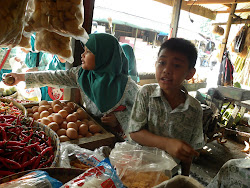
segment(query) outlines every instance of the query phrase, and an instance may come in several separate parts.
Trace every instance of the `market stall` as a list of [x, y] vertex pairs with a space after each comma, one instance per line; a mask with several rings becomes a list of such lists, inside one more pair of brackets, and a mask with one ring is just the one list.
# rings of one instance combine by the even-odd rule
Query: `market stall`
[[[7, 186], [14, 187], [19, 184], [26, 185], [51, 185], [55, 187], [148, 187], [156, 186], [172, 178], [171, 171], [176, 164], [172, 157], [164, 151], [156, 148], [144, 147], [136, 144], [132, 145], [123, 140], [89, 113], [83, 103], [79, 89], [71, 89], [64, 92], [64, 100], [56, 100], [48, 101], [39, 99], [36, 88], [29, 90], [21, 86], [5, 87], [0, 89], [1, 100], [0, 113], [0, 186]], [[6, 7], [0, 9], [0, 47], [13, 48], [17, 46], [30, 49], [29, 36], [36, 31], [36, 50], [57, 55], [72, 63], [66, 65], [66, 69], [81, 64], [80, 56], [83, 51], [82, 43], [86, 43], [91, 29], [94, 1], [90, 0], [49, 1], [35, 0], [17, 1], [13, 0], [6, 2], [0, 2], [1, 7]], [[237, 129], [232, 129], [232, 124], [236, 128], [236, 120], [238, 113], [242, 116], [249, 112], [249, 90], [238, 89], [232, 96], [229, 88], [217, 87], [214, 92], [219, 92], [220, 98], [208, 92], [204, 96], [202, 92], [195, 97], [205, 104], [204, 111], [208, 108], [227, 111], [223, 106], [229, 101], [230, 105], [234, 105], [234, 110], [227, 120], [227, 124], [222, 125], [219, 119], [203, 118], [205, 134], [211, 140], [218, 138], [222, 144], [227, 132], [238, 135], [243, 132], [245, 137], [249, 136], [248, 132], [241, 131], [238, 125]], [[193, 91], [199, 93], [199, 88], [206, 88], [207, 82], [197, 76], [184, 84], [188, 92]], [[237, 65], [239, 72], [244, 71], [249, 79], [249, 53], [245, 61], [246, 71], [242, 62]], [[4, 82], [10, 85], [16, 81], [13, 77], [5, 77]], [[244, 76], [241, 83], [250, 83]], [[123, 105], [114, 110], [123, 111]], [[151, 82], [155, 82], [154, 76], [151, 75]], [[223, 112], [220, 118], [225, 117]], [[250, 152], [248, 147], [245, 152]], [[173, 33], [177, 34], [177, 28]], [[145, 85], [142, 81], [139, 85]], [[210, 110], [208, 115], [212, 117]], [[197, 181], [197, 187], [201, 187]], [[40, 82], [44, 80], [39, 77]]]

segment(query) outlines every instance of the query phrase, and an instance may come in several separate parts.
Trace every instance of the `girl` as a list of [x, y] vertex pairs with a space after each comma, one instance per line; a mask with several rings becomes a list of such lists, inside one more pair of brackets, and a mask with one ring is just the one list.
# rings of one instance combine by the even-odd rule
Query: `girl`
[[87, 112], [95, 117], [100, 119], [102, 123], [110, 127], [112, 132], [125, 138], [125, 134], [127, 129], [129, 119], [135, 96], [139, 86], [128, 76], [128, 62], [116, 38], [109, 34], [103, 33], [98, 33], [94, 34], [90, 34], [89, 39], [85, 46], [85, 51], [82, 55], [82, 65], [78, 67], [74, 67], [68, 70], [30, 73], [22, 74], [8, 74], [15, 78], [14, 85], [21, 81], [26, 81], [26, 87], [56, 86], [61, 87], [76, 87], [80, 89], [81, 95], [84, 102]]

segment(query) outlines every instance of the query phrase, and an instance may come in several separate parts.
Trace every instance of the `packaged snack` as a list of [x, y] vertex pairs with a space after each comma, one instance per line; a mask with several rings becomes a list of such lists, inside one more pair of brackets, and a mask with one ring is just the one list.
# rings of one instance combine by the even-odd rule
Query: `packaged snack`
[[83, 14], [84, 11], [83, 6], [83, 0], [55, 0], [57, 1], [51, 0], [34, 0], [34, 11], [28, 23], [27, 27], [25, 27], [25, 31], [30, 32], [35, 31], [37, 32], [45, 29], [49, 31], [57, 33], [66, 37], [72, 37], [78, 40], [80, 40], [85, 44], [88, 38], [87, 31], [82, 27], [84, 19]]
[[45, 30], [42, 30], [36, 34], [35, 47], [36, 50], [46, 52], [57, 55], [68, 61], [69, 63], [73, 63], [74, 59], [72, 53], [71, 42], [71, 38], [69, 37], [62, 36], [56, 33]]
[[0, 8], [1, 6], [0, 13], [0, 46], [3, 47], [7, 47], [12, 48], [19, 44], [21, 40], [25, 22], [25, 14], [27, 6], [27, 4], [29, 0], [21, 0], [23, 1], [15, 0], [9, 0], [7, 1], [0, 1]]
[[39, 170], [35, 170], [37, 171], [33, 171], [21, 177], [6, 183], [0, 184], [0, 188], [12, 188], [16, 187], [21, 188], [28, 188], [26, 187], [33, 188], [42, 188], [46, 187], [51, 188], [57, 188], [63, 185], [62, 184], [60, 181], [59, 181], [49, 176], [49, 175], [47, 172]]
[[65, 184], [60, 188], [80, 188], [78, 187], [87, 188], [124, 188], [124, 187], [121, 181], [117, 175], [116, 172], [111, 165], [109, 160], [110, 159], [106, 158], [95, 167], [91, 168], [82, 174]]

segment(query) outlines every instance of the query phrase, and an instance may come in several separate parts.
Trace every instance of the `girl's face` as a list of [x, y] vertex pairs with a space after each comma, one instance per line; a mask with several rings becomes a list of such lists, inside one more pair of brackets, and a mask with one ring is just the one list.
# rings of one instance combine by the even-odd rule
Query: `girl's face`
[[85, 45], [85, 50], [83, 54], [81, 54], [82, 68], [85, 70], [94, 70], [95, 68], [95, 56]]
[[161, 88], [165, 93], [169, 91], [174, 90], [180, 89], [181, 85], [186, 78], [187, 80], [193, 77], [195, 70], [194, 68], [189, 69], [189, 65], [187, 57], [181, 53], [173, 51], [171, 51], [167, 49], [162, 49], [162, 50], [159, 55], [157, 61], [155, 65], [156, 69], [156, 79], [159, 84]]

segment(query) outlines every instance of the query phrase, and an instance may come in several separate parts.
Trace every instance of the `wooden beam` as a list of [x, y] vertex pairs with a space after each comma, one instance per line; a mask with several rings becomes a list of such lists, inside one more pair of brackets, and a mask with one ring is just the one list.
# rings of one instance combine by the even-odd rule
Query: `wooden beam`
[[[231, 24], [246, 24], [244, 23], [250, 24], [250, 19], [243, 19], [241, 20], [235, 19], [234, 18]], [[212, 23], [212, 25], [227, 25], [227, 22], [219, 22], [217, 23]]]
[[[199, 3], [199, 5], [204, 4], [224, 4], [239, 3], [249, 3], [249, 0], [189, 0], [190, 1], [186, 1], [187, 5], [192, 5], [194, 3], [194, 4], [198, 5]], [[195, 1], [195, 3], [194, 2]]]
[[[248, 12], [250, 12], [250, 9], [238, 9], [240, 10], [235, 10], [235, 13]], [[221, 13], [230, 13], [230, 10], [224, 10], [220, 11], [211, 11], [214, 13], [218, 13], [216, 14]]]
[[[216, 13], [213, 13], [210, 9], [203, 7], [195, 5], [192, 6], [190, 10], [190, 5], [185, 4], [187, 3], [186, 1], [182, 1], [181, 10], [184, 10], [189, 12], [189, 11], [194, 14], [199, 15], [206, 18], [213, 20], [215, 20], [216, 16]], [[173, 6], [174, 0], [153, 0], [170, 6]]]
[[173, 5], [172, 18], [170, 26], [170, 36], [168, 37], [173, 38], [177, 37], [178, 26], [180, 13], [181, 9], [182, 0], [175, 0], [174, 4]]
[[233, 5], [232, 3], [231, 11], [228, 18], [227, 25], [225, 33], [224, 38], [222, 41], [221, 49], [220, 54], [218, 59], [220, 63], [222, 60], [222, 58], [226, 48], [228, 38], [231, 26], [233, 20], [233, 16], [232, 16], [234, 13], [236, 9], [237, 4], [235, 2]]

